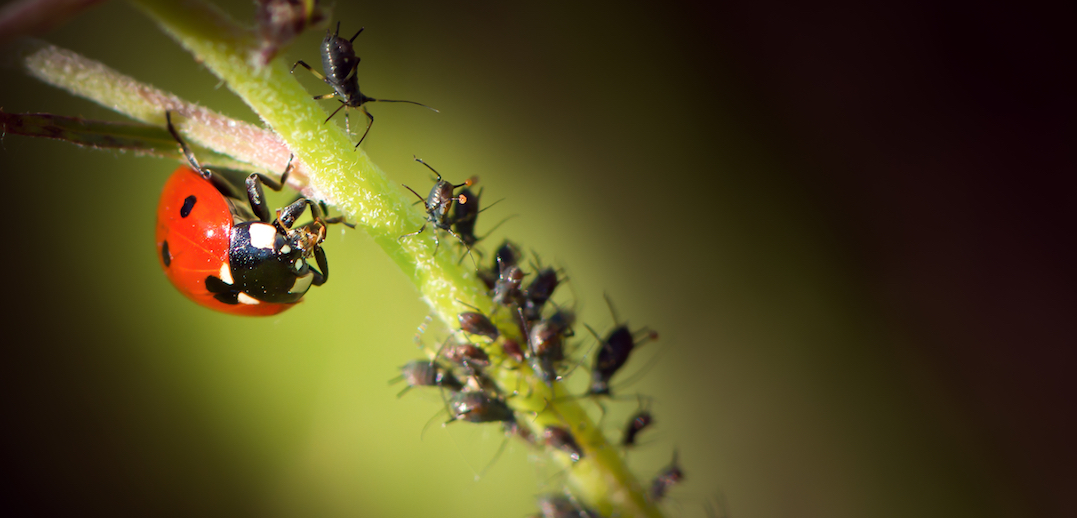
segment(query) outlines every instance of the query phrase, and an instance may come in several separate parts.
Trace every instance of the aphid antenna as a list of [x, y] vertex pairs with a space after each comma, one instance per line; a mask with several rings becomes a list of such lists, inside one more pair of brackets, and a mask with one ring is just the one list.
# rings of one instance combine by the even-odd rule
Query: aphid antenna
[[[440, 410], [432, 416], [426, 423], [422, 429], [420, 435], [420, 441], [422, 441], [428, 428], [435, 422], [435, 420], [441, 416], [442, 410]], [[451, 411], [448, 410], [448, 405], [446, 401], [446, 409], [443, 410], [449, 415], [449, 420], [442, 424], [443, 427], [452, 422], [456, 420], [456, 418], [452, 416]]]
[[[349, 40], [350, 43], [353, 43], [356, 38], [365, 30], [365, 26], [359, 29]], [[338, 21], [337, 27], [335, 35], [339, 35], [339, 30], [340, 22]]]
[[[571, 469], [571, 466], [569, 466], [556, 471], [542, 482], [545, 487], [550, 487], [554, 486], [553, 481], [558, 478], [565, 476], [569, 469]], [[558, 486], [562, 486], [564, 485], [559, 483]]]
[[608, 293], [604, 292], [603, 295], [609, 309], [614, 322], [614, 326], [620, 325], [621, 321], [618, 316], [613, 303]]
[[442, 177], [440, 173], [430, 165], [420, 158], [413, 154], [413, 159], [418, 162], [425, 166], [433, 172], [435, 173], [436, 177], [436, 181], [442, 181]]
[[[566, 378], [572, 374], [575, 370], [583, 365], [583, 360], [581, 359], [575, 361], [571, 361], [571, 368], [558, 378], [562, 378], [560, 379]], [[581, 358], [585, 358], [589, 356], [592, 348], [590, 348], [586, 351], [585, 351]], [[568, 354], [566, 351], [566, 355]]]
[[440, 114], [440, 112], [438, 109], [432, 107], [418, 102], [406, 100], [400, 100], [380, 99], [372, 98], [364, 96], [365, 97], [364, 102], [395, 103], [407, 103], [417, 105], [426, 108]]
[[530, 250], [532, 258], [528, 261], [531, 268], [537, 271], [542, 270], [542, 261], [539, 253], [533, 248]]
[[591, 334], [592, 334], [599, 344], [605, 344], [605, 340], [602, 339], [598, 334], [589, 324], [585, 323], [584, 324], [584, 325]]
[[475, 477], [475, 481], [481, 480], [489, 470], [499, 459], [508, 444], [510, 437], [505, 435], [498, 449], [492, 458], [480, 472], [476, 473], [472, 470], [473, 474]]
[[[728, 509], [728, 503], [725, 494], [719, 489], [717, 489], [712, 497], [707, 499], [703, 505], [705, 515], [709, 518], [726, 518], [729, 516]], [[715, 505], [711, 506], [712, 500]]]
[[476, 311], [477, 312], [484, 315], [484, 316], [488, 316], [486, 313], [479, 308], [473, 305], [456, 298], [457, 299], [453, 299], [458, 303]]
[[616, 384], [610, 384], [611, 392], [620, 389], [627, 387], [637, 382], [652, 369], [667, 351], [669, 347], [661, 348], [655, 355], [651, 357], [645, 365], [637, 371], [626, 378], [624, 378]]
[[[414, 194], [419, 198], [419, 201], [412, 204], [424, 203], [424, 208], [428, 208], [425, 198], [409, 186], [405, 184], [401, 184], [403, 186]], [[422, 232], [422, 228], [420, 230], [414, 233], [407, 235], [414, 235]], [[425, 229], [425, 222], [423, 226]]]
[[[511, 219], [519, 216], [519, 214], [513, 214], [504, 218], [493, 227], [485, 234], [476, 239], [481, 240], [487, 238], [503, 224], [507, 221]], [[496, 202], [482, 209], [480, 212], [484, 211], [489, 208], [501, 201], [505, 201], [505, 197]]]

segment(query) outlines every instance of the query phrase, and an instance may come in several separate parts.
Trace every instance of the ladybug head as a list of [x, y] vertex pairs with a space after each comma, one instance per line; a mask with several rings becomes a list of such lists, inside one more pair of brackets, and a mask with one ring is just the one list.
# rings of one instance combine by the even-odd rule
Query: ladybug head
[[313, 225], [319, 230], [313, 231], [307, 226], [299, 227], [287, 230], [278, 241], [277, 254], [278, 260], [292, 266], [298, 275], [304, 274], [308, 270], [307, 260], [313, 255], [325, 236], [325, 227], [321, 225]]

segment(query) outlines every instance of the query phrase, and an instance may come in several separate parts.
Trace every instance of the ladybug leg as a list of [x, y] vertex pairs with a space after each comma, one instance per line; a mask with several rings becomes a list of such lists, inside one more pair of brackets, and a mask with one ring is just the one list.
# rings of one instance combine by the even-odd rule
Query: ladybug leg
[[326, 218], [324, 217], [329, 211], [327, 204], [323, 201], [319, 201], [318, 206], [321, 211], [321, 220], [324, 225], [335, 224], [340, 223], [352, 229], [356, 228], [356, 224], [348, 223], [343, 215], [330, 218]]
[[302, 216], [306, 209], [307, 205], [311, 206], [316, 217], [317, 213], [313, 208], [318, 204], [307, 198], [301, 198], [295, 202], [277, 211], [277, 224], [285, 230], [291, 229], [297, 219]]
[[256, 173], [252, 173], [246, 180], [246, 191], [251, 209], [261, 222], [267, 223], [271, 222], [269, 209], [265, 202], [262, 178]]
[[284, 172], [282, 173], [280, 181], [275, 180], [269, 177], [259, 173], [253, 173], [246, 178], [246, 189], [248, 198], [251, 208], [254, 213], [262, 222], [267, 223], [271, 221], [270, 216], [269, 209], [265, 202], [263, 185], [275, 191], [280, 191], [289, 176], [294, 158], [291, 154]]
[[326, 256], [323, 250], [319, 245], [314, 248], [314, 254], [318, 269], [310, 268], [311, 273], [313, 274], [312, 285], [316, 286], [320, 286], [327, 281], [329, 271]]
[[194, 169], [200, 172], [203, 177], [207, 179], [210, 179], [212, 175], [210, 171], [202, 167], [195, 157], [193, 153], [183, 139], [182, 139], [173, 125], [171, 119], [171, 110], [166, 110], [166, 117], [167, 129], [180, 146], [182, 152], [192, 167]]

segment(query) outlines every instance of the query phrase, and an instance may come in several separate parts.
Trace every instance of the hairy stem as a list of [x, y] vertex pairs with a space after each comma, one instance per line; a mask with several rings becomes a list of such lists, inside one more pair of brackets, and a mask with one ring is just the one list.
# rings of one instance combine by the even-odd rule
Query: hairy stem
[[[179, 127], [196, 142], [239, 159], [268, 165], [292, 152], [305, 166], [305, 178], [298, 179], [306, 195], [335, 205], [354, 222], [362, 226], [410, 278], [439, 318], [450, 328], [457, 328], [457, 314], [467, 309], [457, 301], [463, 301], [490, 315], [503, 334], [525, 344], [508, 308], [497, 308], [468, 263], [459, 264], [447, 248], [436, 255], [432, 228], [415, 237], [399, 238], [422, 227], [425, 216], [413, 205], [414, 197], [384, 174], [361, 149], [357, 150], [339, 125], [323, 125], [326, 113], [289, 73], [289, 67], [278, 59], [263, 66], [255, 66], [259, 44], [254, 33], [239, 26], [216, 8], [200, 1], [140, 0], [134, 2], [251, 107], [277, 135], [235, 143], [240, 149], [231, 151], [227, 144], [199, 137], [198, 127], [217, 123], [213, 113], [160, 92], [136, 88], [134, 97], [126, 77], [107, 69], [73, 68], [56, 62], [70, 57], [58, 52], [25, 61], [28, 68], [42, 79], [95, 100], [144, 122], [164, 126], [162, 105], [194, 120]], [[569, 427], [585, 456], [577, 463], [563, 453], [550, 449], [551, 458], [564, 467], [572, 492], [587, 505], [606, 516], [661, 516], [657, 508], [648, 500], [640, 484], [628, 470], [616, 448], [609, 444], [575, 399], [567, 396], [558, 382], [549, 387], [525, 364], [506, 369], [498, 347], [487, 347], [494, 361], [488, 375], [497, 383], [521, 423], [539, 431], [550, 425]]]

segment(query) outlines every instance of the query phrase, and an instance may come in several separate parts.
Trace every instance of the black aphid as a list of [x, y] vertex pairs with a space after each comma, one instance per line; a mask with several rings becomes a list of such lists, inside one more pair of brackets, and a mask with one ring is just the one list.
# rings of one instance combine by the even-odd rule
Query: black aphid
[[455, 189], [469, 185], [470, 179], [464, 183], [455, 185], [443, 180], [438, 172], [419, 158], [414, 158], [417, 162], [421, 163], [437, 175], [437, 179], [426, 199], [405, 184], [405, 187], [419, 198], [424, 204], [427, 217], [422, 227], [417, 231], [400, 236], [400, 241], [404, 238], [420, 234], [424, 231], [428, 223], [434, 225], [435, 255], [439, 246], [437, 230], [445, 230], [458, 239], [461, 237], [453, 230], [450, 215], [454, 202], [464, 203], [467, 199], [460, 195], [454, 195]]
[[[626, 323], [618, 325], [603, 341], [588, 325], [588, 328], [599, 342], [599, 347], [592, 370], [592, 382], [587, 394], [610, 396], [610, 380], [625, 364], [635, 347], [641, 345], [647, 341], [657, 339], [657, 333], [646, 328], [640, 330], [634, 333], [630, 331]], [[607, 295], [606, 299], [616, 322], [617, 318], [611, 302]]]
[[541, 318], [543, 308], [559, 284], [560, 280], [556, 270], [552, 268], [545, 268], [537, 273], [535, 277], [529, 284], [524, 293], [525, 297], [523, 312], [524, 317], [530, 322]]
[[683, 471], [679, 468], [677, 451], [675, 451], [670, 465], [662, 470], [652, 481], [650, 491], [650, 497], [653, 502], [657, 502], [663, 499], [672, 486], [682, 481], [684, 477]]
[[543, 441], [548, 446], [561, 451], [569, 455], [573, 462], [578, 462], [584, 455], [582, 450], [579, 446], [571, 432], [565, 428], [554, 426], [547, 426], [543, 431]]
[[573, 336], [572, 326], [575, 321], [575, 314], [568, 310], [559, 310], [551, 316], [536, 323], [529, 329], [524, 329], [528, 338], [529, 356], [532, 367], [540, 376], [547, 385], [560, 378], [557, 372], [558, 364], [564, 360], [564, 338]]
[[461, 330], [467, 333], [482, 336], [494, 341], [500, 336], [500, 332], [496, 326], [491, 322], [489, 318], [482, 314], [477, 312], [464, 312], [457, 315]]
[[421, 360], [413, 360], [401, 367], [401, 375], [389, 381], [392, 383], [403, 381], [408, 385], [398, 394], [399, 398], [412, 388], [420, 386], [439, 386], [454, 392], [460, 391], [463, 387], [462, 383], [448, 370], [436, 362]]
[[518, 247], [511, 242], [506, 240], [498, 249], [495, 255], [491, 268], [487, 269], [481, 269], [477, 274], [489, 290], [493, 291], [500, 276], [502, 265], [506, 266], [514, 266], [518, 264], [520, 253]]
[[507, 266], [501, 263], [500, 268], [499, 276], [494, 286], [493, 300], [495, 304], [513, 307], [520, 307], [524, 304], [525, 298], [523, 293], [520, 288], [525, 274], [517, 265], [513, 264]]
[[350, 123], [348, 123], [348, 110], [354, 108], [361, 110], [368, 117], [368, 124], [356, 147], [360, 145], [369, 131], [374, 118], [363, 105], [369, 102], [390, 102], [415, 104], [437, 112], [438, 110], [414, 101], [377, 99], [366, 96], [360, 91], [357, 74], [357, 68], [361, 60], [356, 54], [352, 44], [356, 37], [364, 31], [362, 27], [350, 40], [339, 36], [340, 23], [338, 21], [335, 34], [327, 32], [320, 49], [324, 74], [319, 73], [303, 61], [297, 61], [290, 70], [294, 73], [295, 66], [302, 66], [333, 88], [334, 92], [313, 97], [317, 100], [337, 98], [342, 104], [326, 119], [326, 123], [342, 109], [345, 109], [346, 126], [350, 135]]
[[633, 415], [626, 425], [622, 439], [621, 445], [625, 447], [630, 447], [636, 445], [636, 438], [639, 433], [651, 426], [654, 422], [653, 416], [647, 410], [642, 410]]
[[515, 421], [515, 417], [511, 409], [501, 400], [490, 396], [483, 392], [461, 392], [452, 394], [449, 400], [450, 416], [450, 421], [461, 420], [475, 423]]

